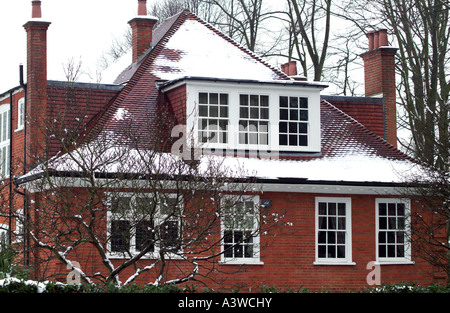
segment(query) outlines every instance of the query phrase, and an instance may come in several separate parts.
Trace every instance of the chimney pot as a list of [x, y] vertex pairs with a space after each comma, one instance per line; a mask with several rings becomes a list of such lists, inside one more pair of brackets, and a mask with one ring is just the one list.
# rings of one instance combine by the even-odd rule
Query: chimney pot
[[367, 36], [369, 40], [369, 51], [373, 50], [374, 48], [374, 33], [375, 32], [371, 31], [367, 34]]
[[41, 1], [37, 0], [33, 0], [32, 3], [32, 18], [40, 18], [42, 17], [41, 6]]
[[138, 0], [138, 16], [146, 16], [147, 14], [147, 1], [145, 0]]
[[379, 46], [379, 32], [377, 31], [375, 32], [374, 33], [374, 49], [377, 49]]
[[388, 45], [387, 33], [387, 29], [381, 29], [378, 31], [379, 35], [379, 46], [388, 46], [389, 44]]
[[289, 69], [289, 76], [296, 76], [297, 74], [297, 66], [296, 61], [290, 61], [288, 65]]

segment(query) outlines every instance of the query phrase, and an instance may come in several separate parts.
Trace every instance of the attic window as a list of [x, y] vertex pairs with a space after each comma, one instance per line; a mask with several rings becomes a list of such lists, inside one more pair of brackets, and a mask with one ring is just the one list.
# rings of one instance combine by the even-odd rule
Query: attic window
[[203, 93], [199, 93], [199, 122], [200, 126], [199, 133], [199, 140], [203, 143], [227, 143], [228, 113], [228, 94], [220, 93]]
[[252, 145], [268, 145], [269, 135], [269, 96], [265, 95], [255, 95], [241, 94], [240, 97], [239, 131], [239, 144]]
[[279, 142], [280, 146], [301, 146], [305, 147], [308, 146], [308, 97], [293, 97], [281, 96], [279, 101], [280, 109], [279, 136]]
[[207, 149], [213, 149], [217, 152], [223, 151], [227, 153], [254, 151], [259, 154], [296, 153], [317, 153], [321, 151], [320, 128], [320, 92], [322, 86], [311, 84], [304, 84], [288, 82], [254, 82], [226, 80], [226, 81], [190, 77], [164, 86], [164, 92], [176, 91], [178, 86], [186, 85], [186, 112], [187, 128], [191, 133], [186, 134], [189, 144], [194, 143], [197, 148]]

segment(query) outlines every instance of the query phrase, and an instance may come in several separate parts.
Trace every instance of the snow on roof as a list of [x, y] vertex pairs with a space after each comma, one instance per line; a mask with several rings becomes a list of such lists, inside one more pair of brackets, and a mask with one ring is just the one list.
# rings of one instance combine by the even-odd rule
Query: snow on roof
[[408, 160], [395, 160], [374, 156], [352, 155], [354, 156], [320, 158], [307, 161], [289, 160], [275, 160], [251, 158], [227, 158], [223, 165], [227, 167], [232, 167], [238, 164], [249, 173], [254, 173], [256, 178], [265, 179], [279, 179], [283, 178], [302, 179], [311, 181], [352, 182], [395, 183], [402, 183], [408, 180], [409, 176], [419, 170], [416, 164]]
[[186, 76], [193, 76], [238, 79], [270, 80], [279, 79], [279, 76], [269, 67], [247, 52], [210, 29], [205, 25], [194, 19], [187, 19], [174, 34], [170, 37], [163, 50], [154, 61], [154, 68], [153, 73], [158, 77], [165, 80], [171, 80]]
[[[220, 167], [223, 173], [228, 173], [233, 178], [256, 178], [264, 180], [295, 179], [299, 182], [304, 181], [343, 182], [372, 183], [402, 183], [407, 182], [409, 177], [416, 177], [422, 170], [417, 164], [407, 159], [399, 160], [367, 155], [352, 155], [320, 158], [309, 160], [264, 159], [248, 157], [226, 157], [206, 154], [198, 157], [199, 163], [199, 175], [207, 175], [211, 166]], [[59, 172], [76, 172], [80, 173], [92, 171], [101, 174], [125, 173], [130, 174], [156, 174], [183, 175], [190, 172], [188, 164], [184, 163], [178, 155], [167, 153], [159, 153], [152, 151], [137, 151], [128, 147], [110, 147], [99, 153], [93, 153], [97, 148], [91, 143], [71, 152], [51, 159], [47, 164], [49, 170]], [[42, 164], [20, 179], [26, 179], [45, 172], [47, 167]]]

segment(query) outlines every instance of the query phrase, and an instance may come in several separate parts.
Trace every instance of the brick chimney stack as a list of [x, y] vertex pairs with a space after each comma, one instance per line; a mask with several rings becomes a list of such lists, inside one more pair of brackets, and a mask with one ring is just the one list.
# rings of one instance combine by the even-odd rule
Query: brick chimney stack
[[385, 139], [394, 146], [397, 147], [396, 93], [395, 72], [395, 56], [398, 49], [388, 45], [387, 29], [381, 29], [377, 31], [372, 31], [367, 34], [369, 50], [361, 55], [364, 61], [365, 83], [365, 95], [368, 97], [383, 97], [385, 106], [384, 111], [384, 129]]
[[32, 1], [32, 18], [24, 25], [27, 35], [27, 123], [30, 125], [27, 138], [27, 148], [29, 148], [29, 153], [41, 155], [38, 151], [42, 151], [42, 148], [45, 144], [45, 137], [43, 136], [42, 127], [36, 124], [44, 125], [47, 108], [47, 32], [48, 28], [51, 23], [42, 20], [41, 5], [41, 1]]
[[138, 16], [129, 21], [129, 23], [132, 29], [132, 62], [135, 63], [150, 47], [151, 49], [153, 28], [156, 23], [159, 20], [155, 17], [149, 16], [147, 14], [147, 0], [138, 0]]
[[306, 77], [299, 75], [298, 76], [297, 66], [297, 62], [295, 61], [288, 61], [290, 62], [281, 65], [281, 71], [291, 78], [292, 79], [300, 81], [306, 81]]

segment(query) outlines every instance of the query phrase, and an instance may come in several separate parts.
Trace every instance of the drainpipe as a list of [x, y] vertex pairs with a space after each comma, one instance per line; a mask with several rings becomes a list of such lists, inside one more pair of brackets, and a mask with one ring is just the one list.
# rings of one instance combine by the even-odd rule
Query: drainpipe
[[9, 96], [10, 98], [10, 123], [9, 127], [10, 127], [9, 131], [10, 135], [9, 159], [9, 195], [8, 200], [9, 198], [9, 229], [8, 234], [9, 238], [8, 239], [10, 245], [12, 242], [12, 193], [12, 186], [13, 180], [11, 176], [12, 174], [12, 127], [13, 105], [13, 93], [11, 89]]
[[[24, 82], [23, 64], [20, 64], [20, 85], [24, 90], [24, 139], [23, 162], [23, 174], [25, 175], [27, 172], [27, 112], [27, 86]], [[29, 219], [29, 199], [27, 191], [22, 194], [24, 198], [24, 205], [23, 212], [25, 221], [24, 226], [25, 229], [28, 225]], [[25, 233], [27, 233], [24, 228], [24, 239], [23, 237], [24, 250], [24, 265], [27, 266], [29, 265], [29, 241], [28, 234], [25, 238]]]

